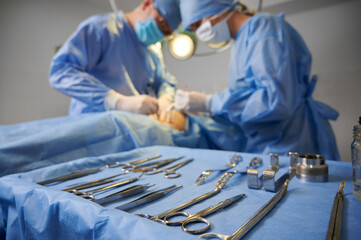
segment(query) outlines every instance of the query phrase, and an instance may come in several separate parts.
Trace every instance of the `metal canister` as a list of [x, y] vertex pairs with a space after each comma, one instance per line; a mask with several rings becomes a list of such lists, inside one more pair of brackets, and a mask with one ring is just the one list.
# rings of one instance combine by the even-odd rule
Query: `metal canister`
[[326, 164], [326, 160], [324, 156], [316, 154], [306, 154], [304, 155], [300, 155], [298, 159], [298, 162], [296, 168], [296, 175], [301, 181], [308, 182], [326, 182], [328, 179], [328, 165]]

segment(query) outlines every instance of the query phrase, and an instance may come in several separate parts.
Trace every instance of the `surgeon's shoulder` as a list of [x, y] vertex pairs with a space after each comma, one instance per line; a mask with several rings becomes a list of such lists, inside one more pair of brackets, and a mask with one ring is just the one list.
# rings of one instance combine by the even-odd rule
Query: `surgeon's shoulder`
[[251, 18], [249, 22], [249, 30], [252, 34], [263, 35], [271, 35], [276, 34], [281, 31], [284, 26], [285, 21], [284, 20], [284, 15], [280, 14], [281, 15], [276, 15], [268, 13], [259, 13], [251, 17]]
[[107, 14], [95, 15], [90, 17], [85, 20], [79, 25], [78, 29], [94, 29], [101, 30], [105, 28], [106, 28], [108, 20], [112, 17], [112, 14], [110, 13], [105, 13]]

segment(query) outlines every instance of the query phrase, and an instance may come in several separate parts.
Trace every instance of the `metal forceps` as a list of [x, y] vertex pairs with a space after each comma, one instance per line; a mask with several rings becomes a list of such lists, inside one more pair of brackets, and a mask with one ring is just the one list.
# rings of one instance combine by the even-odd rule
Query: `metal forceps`
[[122, 173], [99, 179], [84, 183], [76, 185], [74, 185], [65, 189], [62, 189], [62, 191], [73, 192], [79, 191], [79, 190], [83, 189], [97, 186], [102, 185], [113, 182], [117, 180], [115, 177], [120, 176], [125, 174], [127, 173]]
[[196, 179], [195, 184], [198, 185], [202, 184], [209, 175], [213, 172], [218, 171], [223, 172], [228, 170], [236, 166], [238, 163], [242, 158], [239, 154], [234, 154], [231, 159], [227, 163], [225, 168], [221, 169], [206, 170], [202, 172], [200, 176]]
[[161, 155], [160, 154], [156, 154], [156, 155], [146, 158], [130, 162], [123, 163], [121, 162], [112, 162], [105, 165], [108, 168], [114, 168], [118, 167], [123, 166], [122, 170], [125, 171], [129, 168], [130, 169], [134, 168], [136, 164], [137, 165], [147, 161], [161, 157]]
[[136, 166], [131, 167], [125, 171], [139, 172], [143, 172], [154, 171], [154, 169], [157, 169], [162, 167], [173, 162], [182, 158], [184, 157], [182, 155], [181, 157], [173, 158], [162, 160], [157, 161], [144, 164]]
[[340, 239], [341, 227], [342, 214], [343, 200], [343, 193], [345, 185], [345, 182], [343, 181], [342, 180], [339, 186], [338, 191], [335, 197], [331, 214], [327, 233], [326, 240], [336, 240]]
[[45, 185], [57, 182], [60, 182], [74, 179], [78, 178], [92, 174], [102, 171], [105, 168], [113, 168], [121, 166], [127, 166], [129, 165], [134, 166], [131, 164], [136, 164], [140, 163], [156, 158], [160, 157], [159, 153], [157, 155], [147, 158], [140, 160], [135, 161], [130, 163], [126, 163], [114, 162], [106, 164], [105, 167], [101, 167], [96, 169], [81, 171], [73, 173], [50, 179], [43, 181], [37, 182], [37, 184], [41, 185]]
[[136, 207], [149, 203], [169, 194], [170, 194], [182, 187], [182, 185], [180, 186], [171, 185], [170, 187], [154, 191], [143, 196], [130, 202], [117, 207], [115, 209], [126, 211], [127, 211]]
[[190, 206], [209, 198], [219, 193], [221, 190], [226, 184], [230, 178], [230, 176], [228, 176], [220, 178], [216, 185], [216, 189], [210, 192], [206, 193], [187, 202], [168, 210], [159, 214], [152, 216], [148, 214], [140, 213], [142, 214], [135, 214], [139, 216], [147, 218], [150, 220], [158, 222], [163, 222], [164, 224], [164, 218], [169, 215], [175, 212], [177, 212]]
[[156, 174], [161, 172], [165, 172], [164, 176], [166, 177], [164, 178], [178, 178], [181, 174], [178, 172], [176, 170], [181, 167], [192, 161], [193, 161], [193, 159], [189, 159], [182, 162], [171, 166], [166, 168], [160, 169], [153, 168], [152, 171], [148, 171], [144, 173], [147, 175], [151, 175]]
[[108, 185], [98, 188], [87, 191], [86, 192], [72, 191], [75, 195], [79, 195], [85, 198], [91, 199], [94, 198], [93, 194], [102, 192], [110, 189], [117, 188], [122, 186], [133, 182], [138, 180], [144, 173], [142, 173], [142, 174], [135, 178], [129, 179], [123, 181], [117, 182], [113, 184]]
[[[170, 214], [164, 218], [164, 224], [174, 226], [181, 225], [183, 230], [186, 232], [193, 234], [198, 234], [204, 232], [209, 229], [211, 224], [210, 223], [207, 219], [203, 217], [208, 215], [219, 210], [227, 207], [232, 204], [241, 199], [245, 196], [245, 194], [242, 194], [238, 195], [220, 202], [217, 205], [208, 207], [195, 214], [190, 214], [186, 212], [177, 212]], [[188, 225], [198, 222], [204, 223], [207, 225], [204, 227], [199, 229], [195, 229], [195, 230], [187, 228], [187, 224]], [[176, 221], [176, 222], [169, 221], [170, 217], [171, 218], [177, 216], [186, 216], [186, 218], [180, 221]]]
[[226, 235], [214, 233], [206, 233], [199, 236], [199, 238], [216, 238], [224, 240], [238, 240], [240, 239], [253, 227], [279, 202], [286, 193], [288, 188], [289, 180], [287, 179], [284, 184], [282, 189], [277, 193], [265, 204], [255, 213], [240, 227], [231, 235]]

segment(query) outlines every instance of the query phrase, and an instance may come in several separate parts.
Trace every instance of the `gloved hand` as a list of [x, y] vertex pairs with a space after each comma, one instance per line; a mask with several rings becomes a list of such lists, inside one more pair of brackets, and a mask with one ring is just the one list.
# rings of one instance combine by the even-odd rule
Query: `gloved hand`
[[158, 109], [158, 102], [156, 98], [146, 95], [129, 96], [125, 96], [112, 90], [111, 90], [106, 98], [104, 103], [106, 108], [112, 110], [118, 110], [135, 113], [148, 115], [150, 114], [157, 113]]
[[176, 91], [174, 103], [175, 107], [175, 108], [181, 111], [198, 112], [210, 112], [210, 108], [211, 96], [203, 93], [192, 91], [186, 91], [179, 89]]
[[158, 99], [158, 116], [160, 121], [164, 122], [171, 118], [172, 109], [171, 105], [173, 104], [173, 98], [170, 96], [166, 94], [161, 96]]

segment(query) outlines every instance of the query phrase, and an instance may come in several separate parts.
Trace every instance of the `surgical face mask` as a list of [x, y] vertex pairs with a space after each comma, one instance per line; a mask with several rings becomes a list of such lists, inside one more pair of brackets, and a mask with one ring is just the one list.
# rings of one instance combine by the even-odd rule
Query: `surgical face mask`
[[158, 26], [154, 19], [150, 16], [146, 21], [142, 22], [137, 21], [135, 28], [135, 33], [140, 42], [147, 46], [151, 45], [163, 39], [164, 37], [163, 33], [159, 30]]
[[196, 34], [199, 40], [207, 43], [216, 44], [230, 40], [231, 38], [230, 32], [227, 23], [228, 18], [233, 15], [234, 11], [232, 11], [228, 16], [214, 26], [211, 25], [211, 20], [212, 20], [218, 17], [220, 15], [217, 15], [203, 23], [201, 25], [196, 31]]

